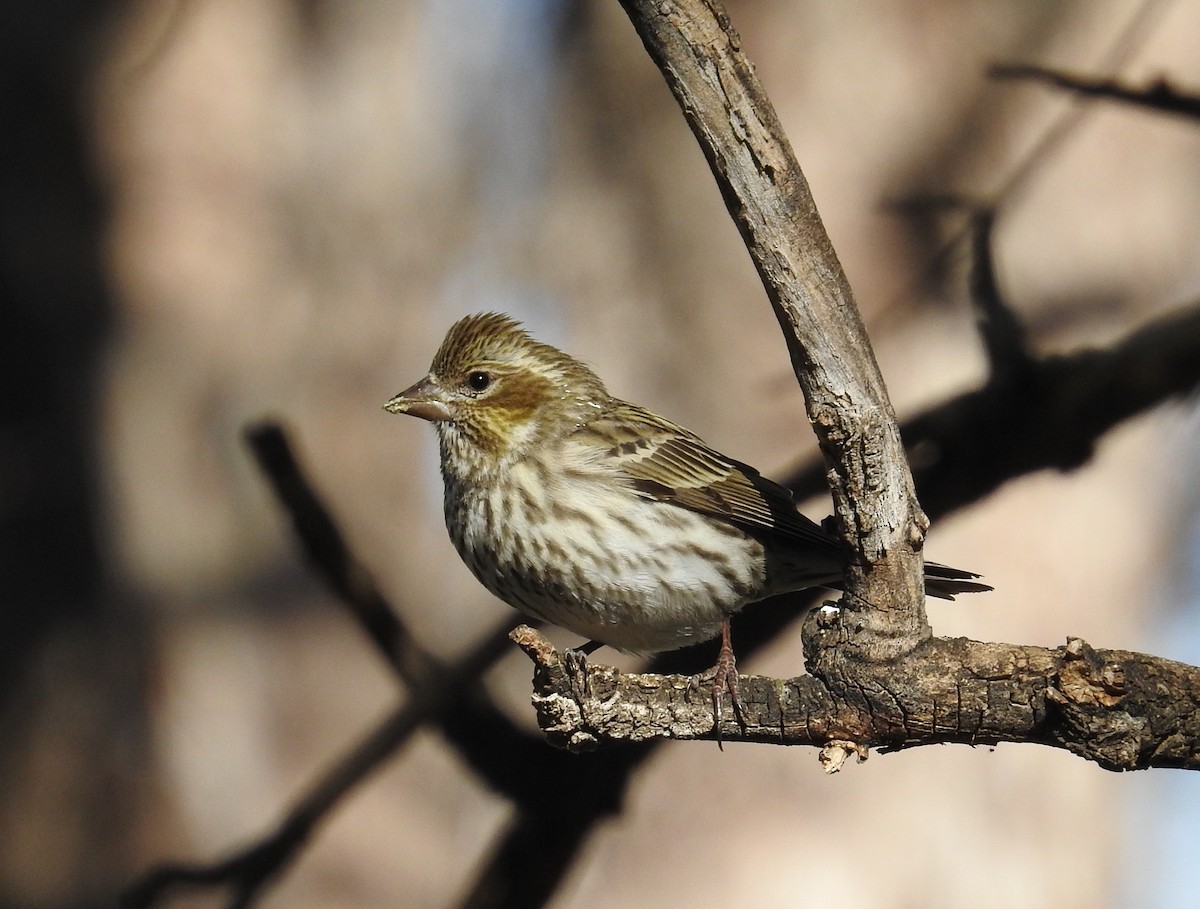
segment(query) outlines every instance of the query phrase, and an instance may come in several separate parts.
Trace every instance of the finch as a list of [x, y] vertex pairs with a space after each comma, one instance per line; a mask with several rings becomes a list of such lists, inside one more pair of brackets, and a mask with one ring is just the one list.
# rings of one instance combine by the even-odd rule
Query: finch
[[[449, 534], [462, 560], [491, 593], [522, 612], [624, 652], [646, 654], [679, 648], [722, 635], [722, 651], [714, 672], [714, 705], [719, 717], [721, 689], [728, 684], [737, 707], [736, 671], [729, 639], [729, 618], [748, 604], [780, 593], [841, 584], [849, 555], [843, 543], [797, 510], [792, 494], [751, 467], [714, 450], [692, 432], [640, 406], [615, 398], [588, 365], [536, 339], [505, 314], [486, 313], [464, 317], [450, 328], [425, 377], [387, 402], [384, 409], [425, 419], [436, 427], [444, 486], [444, 515]], [[991, 589], [972, 573], [926, 562], [926, 591], [938, 597]]]

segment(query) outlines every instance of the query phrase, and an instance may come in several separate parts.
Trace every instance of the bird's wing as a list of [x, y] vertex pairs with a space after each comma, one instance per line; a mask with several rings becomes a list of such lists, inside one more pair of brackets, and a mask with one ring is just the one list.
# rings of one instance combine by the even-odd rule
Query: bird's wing
[[761, 476], [756, 469], [717, 452], [691, 432], [643, 408], [623, 402], [582, 429], [589, 444], [603, 447], [605, 463], [613, 465], [639, 496], [671, 504], [727, 522], [752, 533], [778, 535], [843, 558], [841, 543], [797, 510], [792, 495], [785, 488]]

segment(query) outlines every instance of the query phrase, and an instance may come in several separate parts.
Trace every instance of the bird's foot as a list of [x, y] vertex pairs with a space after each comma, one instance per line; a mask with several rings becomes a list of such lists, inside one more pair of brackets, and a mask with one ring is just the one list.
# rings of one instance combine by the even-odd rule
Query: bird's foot
[[566, 672], [571, 689], [576, 700], [580, 702], [590, 697], [591, 691], [588, 661], [587, 656], [603, 645], [598, 642], [590, 641], [577, 648], [565, 649], [562, 654], [564, 671]]
[[721, 726], [724, 706], [724, 693], [728, 691], [733, 709], [735, 719], [744, 731], [746, 727], [744, 718], [746, 711], [739, 690], [739, 677], [730, 637], [730, 624], [728, 618], [722, 625], [722, 640], [716, 663], [713, 668], [692, 678], [692, 682], [698, 687], [703, 683], [711, 683], [711, 692], [715, 735], [719, 748], [723, 750]]

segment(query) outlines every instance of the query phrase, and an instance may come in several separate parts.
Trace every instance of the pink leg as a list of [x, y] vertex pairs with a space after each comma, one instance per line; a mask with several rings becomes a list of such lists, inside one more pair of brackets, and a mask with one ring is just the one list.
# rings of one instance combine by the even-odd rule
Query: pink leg
[[731, 643], [730, 619], [726, 618], [722, 624], [721, 637], [721, 644], [716, 663], [713, 669], [713, 685], [712, 694], [715, 729], [719, 748], [723, 749], [721, 737], [721, 720], [723, 712], [723, 692], [728, 689], [736, 718], [740, 724], [745, 711], [738, 689], [739, 676], [736, 667], [736, 662]]

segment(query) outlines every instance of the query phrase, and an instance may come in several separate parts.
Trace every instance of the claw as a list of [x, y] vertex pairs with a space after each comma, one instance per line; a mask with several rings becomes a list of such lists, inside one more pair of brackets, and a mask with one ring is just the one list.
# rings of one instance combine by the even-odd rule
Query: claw
[[730, 638], [730, 620], [727, 618], [722, 625], [721, 645], [716, 662], [712, 670], [694, 678], [698, 681], [702, 678], [706, 679], [710, 671], [712, 678], [712, 687], [711, 691], [714, 721], [714, 728], [719, 749], [723, 750], [721, 724], [723, 713], [723, 702], [724, 692], [728, 689], [735, 719], [744, 731], [746, 727], [744, 718], [746, 712], [744, 703], [740, 696], [738, 681], [739, 677]]
[[582, 647], [564, 650], [562, 655], [564, 669], [569, 678], [570, 685], [576, 700], [581, 702], [591, 696], [587, 654], [593, 651], [595, 647], [588, 648], [588, 644]]

